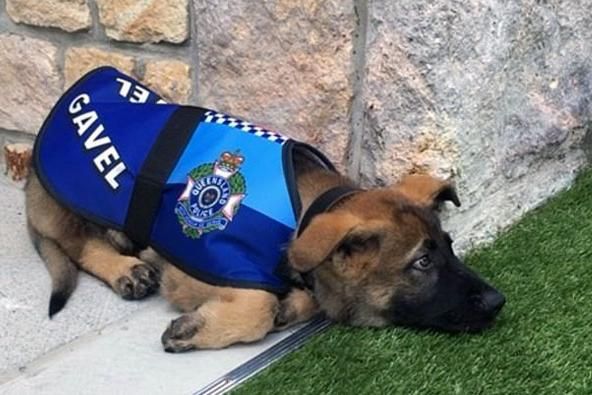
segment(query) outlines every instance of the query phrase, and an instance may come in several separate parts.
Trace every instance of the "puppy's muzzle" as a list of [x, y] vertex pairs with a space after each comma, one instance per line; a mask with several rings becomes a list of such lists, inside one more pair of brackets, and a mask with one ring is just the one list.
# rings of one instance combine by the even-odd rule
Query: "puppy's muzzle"
[[503, 294], [492, 288], [491, 289], [487, 289], [479, 293], [475, 294], [470, 297], [470, 302], [474, 310], [485, 316], [493, 318], [498, 315], [501, 310], [505, 304], [506, 300]]

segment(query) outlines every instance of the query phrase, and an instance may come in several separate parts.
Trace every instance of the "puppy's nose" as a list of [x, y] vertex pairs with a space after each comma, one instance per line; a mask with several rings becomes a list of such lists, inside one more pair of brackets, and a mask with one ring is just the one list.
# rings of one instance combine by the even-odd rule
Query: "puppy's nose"
[[504, 305], [506, 301], [504, 295], [494, 289], [489, 289], [482, 292], [477, 296], [472, 298], [474, 306], [479, 310], [485, 314], [492, 316], [492, 317], [497, 315]]

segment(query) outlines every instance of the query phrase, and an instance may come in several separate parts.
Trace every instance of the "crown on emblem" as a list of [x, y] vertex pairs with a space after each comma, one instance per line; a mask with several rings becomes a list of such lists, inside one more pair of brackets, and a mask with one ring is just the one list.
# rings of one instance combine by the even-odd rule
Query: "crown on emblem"
[[240, 166], [244, 161], [244, 156], [240, 155], [237, 151], [236, 153], [225, 152], [220, 155], [220, 159], [219, 163], [225, 165], [225, 167], [232, 168], [240, 167]]
[[228, 178], [237, 172], [245, 160], [244, 156], [240, 155], [238, 151], [233, 153], [226, 151], [221, 154], [219, 158], [215, 161], [213, 174], [224, 178]]

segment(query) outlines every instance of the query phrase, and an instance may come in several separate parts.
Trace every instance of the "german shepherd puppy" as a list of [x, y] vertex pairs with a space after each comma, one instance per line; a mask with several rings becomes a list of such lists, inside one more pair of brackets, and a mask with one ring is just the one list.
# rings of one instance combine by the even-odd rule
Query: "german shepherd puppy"
[[[282, 297], [263, 290], [213, 286], [187, 275], [149, 249], [138, 252], [126, 235], [91, 223], [58, 204], [42, 186], [33, 170], [26, 186], [27, 218], [31, 236], [50, 273], [53, 288], [49, 309], [50, 316], [61, 309], [76, 286], [78, 267], [99, 278], [125, 299], [141, 299], [159, 289], [165, 298], [185, 314], [172, 321], [162, 336], [163, 348], [169, 352], [181, 352], [193, 349], [220, 348], [239, 342], [255, 342], [271, 331], [285, 328], [322, 312], [331, 319], [348, 325], [378, 327], [398, 325], [455, 332], [479, 331], [490, 326], [505, 302], [503, 295], [479, 277], [455, 256], [450, 235], [442, 230], [437, 214], [438, 207], [446, 200], [461, 205], [452, 184], [426, 175], [410, 175], [393, 186], [362, 191], [341, 200], [328, 211], [315, 216], [301, 234], [293, 239], [287, 250], [287, 265], [293, 278], [303, 284]], [[297, 186], [304, 212], [319, 195], [335, 186], [355, 184], [350, 180], [317, 164], [296, 152], [294, 157]]]

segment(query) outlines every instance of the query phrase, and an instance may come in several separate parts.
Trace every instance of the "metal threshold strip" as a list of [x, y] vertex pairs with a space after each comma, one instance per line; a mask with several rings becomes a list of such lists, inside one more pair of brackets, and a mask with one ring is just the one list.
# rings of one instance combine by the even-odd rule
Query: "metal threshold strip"
[[193, 394], [195, 395], [216, 395], [223, 394], [232, 389], [268, 366], [278, 359], [302, 346], [310, 337], [327, 329], [332, 323], [323, 317], [319, 316], [292, 334], [250, 360], [244, 363], [228, 373]]

